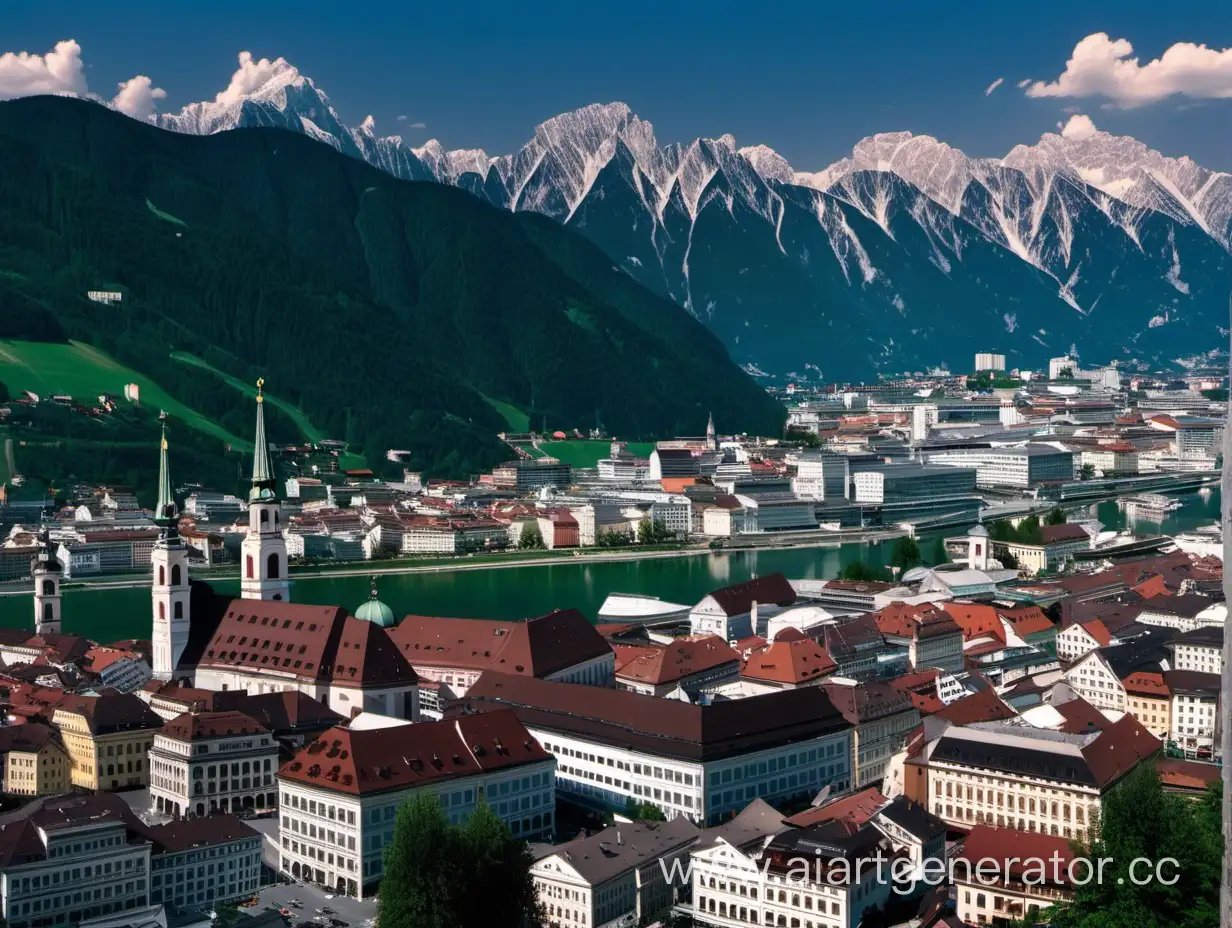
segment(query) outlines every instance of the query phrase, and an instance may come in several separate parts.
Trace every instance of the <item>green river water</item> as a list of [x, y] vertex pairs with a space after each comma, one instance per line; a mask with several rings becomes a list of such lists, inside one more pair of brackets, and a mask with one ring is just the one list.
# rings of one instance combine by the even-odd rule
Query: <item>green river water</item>
[[[809, 548], [732, 552], [710, 552], [696, 556], [588, 563], [555, 563], [548, 565], [381, 576], [380, 596], [398, 616], [411, 614], [520, 620], [563, 608], [575, 607], [593, 619], [606, 596], [614, 592], [646, 594], [677, 603], [692, 604], [713, 589], [777, 571], [791, 578], [834, 578], [844, 565], [857, 561], [884, 564], [893, 542], [878, 545], [854, 543], [838, 548]], [[63, 603], [64, 630], [104, 642], [150, 635], [151, 614], [148, 587], [147, 588], [66, 590]], [[296, 602], [343, 605], [352, 611], [368, 598], [369, 581], [366, 576], [322, 577], [295, 580], [292, 593]], [[1206, 495], [1193, 492], [1179, 496], [1184, 505], [1161, 524], [1138, 523], [1139, 531], [1172, 534], [1220, 520], [1220, 494], [1217, 489]], [[30, 627], [33, 621], [30, 596], [0, 596], [0, 627]], [[1114, 502], [1104, 502], [1087, 509], [1112, 530], [1125, 527], [1125, 516]], [[937, 535], [922, 537], [919, 544], [926, 559], [932, 555]], [[238, 581], [214, 583], [219, 592], [238, 594]]]

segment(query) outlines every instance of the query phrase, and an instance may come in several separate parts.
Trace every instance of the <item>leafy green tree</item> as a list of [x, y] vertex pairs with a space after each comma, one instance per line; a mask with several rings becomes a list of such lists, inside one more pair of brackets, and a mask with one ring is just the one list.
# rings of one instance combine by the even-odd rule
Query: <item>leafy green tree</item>
[[639, 544], [665, 544], [678, 540], [676, 533], [669, 530], [662, 520], [647, 518], [638, 523], [637, 540]]
[[1078, 479], [1081, 481], [1089, 481], [1095, 477], [1095, 468], [1093, 464], [1087, 463], [1080, 466], [1077, 473]]
[[900, 573], [922, 564], [922, 557], [917, 540], [910, 536], [902, 536], [896, 540], [892, 548], [890, 562], [892, 566], [899, 568]]
[[[1094, 879], [1076, 889], [1074, 901], [1049, 914], [1055, 928], [1214, 928], [1220, 923], [1218, 910], [1223, 846], [1221, 830], [1222, 785], [1217, 781], [1198, 802], [1163, 791], [1155, 765], [1144, 762], [1112, 789], [1103, 802], [1097, 838], [1083, 856], [1093, 860], [1111, 858], [1101, 880]], [[1177, 879], [1173, 886], [1153, 877], [1139, 886], [1144, 871], [1140, 863], [1137, 880], [1131, 879], [1130, 864], [1138, 857], [1157, 863], [1171, 857], [1177, 864], [1164, 864], [1161, 875], [1168, 880]]]
[[815, 449], [821, 447], [821, 441], [819, 436], [814, 432], [810, 430], [798, 427], [789, 427], [786, 431], [786, 440], [790, 442], [796, 442], [802, 444], [805, 448]]
[[934, 542], [931, 560], [933, 566], [945, 564], [950, 562], [950, 557], [946, 547], [944, 538], [939, 538]]
[[871, 566], [860, 561], [844, 566], [840, 574], [840, 579], [848, 581], [863, 582], [879, 582], [891, 580], [888, 573], [884, 568]]
[[996, 555], [996, 559], [1008, 570], [1018, 570], [1020, 566], [1018, 559], [1011, 553], [1007, 550], [1003, 549]]
[[1029, 516], [1020, 522], [1016, 530], [1016, 540], [1022, 544], [1039, 545], [1043, 543], [1043, 537], [1039, 519], [1035, 516]]
[[600, 547], [610, 548], [611, 547], [624, 547], [632, 544], [633, 539], [628, 533], [616, 531], [605, 531], [600, 533], [596, 537], [596, 545]]
[[522, 550], [538, 550], [546, 547], [542, 534], [537, 521], [530, 521], [524, 525], [519, 536], [517, 547]]
[[1065, 524], [1067, 520], [1065, 512], [1059, 507], [1055, 507], [1046, 515], [1045, 524], [1050, 525], [1058, 525]]
[[543, 923], [543, 914], [537, 902], [530, 874], [532, 862], [525, 844], [513, 838], [507, 827], [483, 801], [463, 826], [451, 825], [437, 796], [423, 792], [399, 807], [393, 838], [384, 853], [385, 866], [378, 906], [379, 923], [385, 928], [529, 928]]
[[626, 802], [625, 817], [635, 821], [665, 821], [666, 817], [660, 808], [648, 802], [637, 800], [633, 797], [629, 797]]

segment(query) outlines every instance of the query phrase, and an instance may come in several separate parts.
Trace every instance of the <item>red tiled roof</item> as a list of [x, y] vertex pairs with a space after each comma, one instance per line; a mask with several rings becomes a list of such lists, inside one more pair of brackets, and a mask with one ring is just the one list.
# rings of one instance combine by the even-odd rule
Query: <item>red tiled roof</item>
[[1126, 714], [1103, 730], [1102, 734], [1080, 751], [1100, 787], [1107, 787], [1134, 768], [1141, 760], [1153, 756], [1160, 750], [1161, 744], [1134, 716]]
[[[1050, 881], [1055, 872], [1050, 862], [1056, 853], [1063, 863], [1055, 869], [1063, 885], [1068, 886], [1068, 867], [1074, 856], [1068, 840], [1062, 837], [976, 824], [966, 837], [956, 859], [969, 862], [971, 874], [976, 874], [981, 861], [995, 861], [996, 865], [985, 863], [983, 872], [1001, 881], [1011, 878], [1020, 882], [1027, 875], [1038, 881], [1040, 877], [1040, 865], [1034, 861], [1043, 861], [1044, 876]], [[956, 872], [965, 876], [968, 867], [958, 867]]]
[[840, 821], [859, 828], [868, 822], [890, 800], [874, 787], [870, 787], [857, 793], [828, 802], [821, 806], [812, 807], [786, 819], [785, 824], [795, 827], [804, 827], [832, 820]]
[[616, 678], [656, 685], [664, 685], [727, 664], [736, 665], [741, 658], [723, 639], [713, 635], [698, 635], [677, 639], [667, 646], [634, 647], [621, 645], [614, 646], [617, 656]]
[[1169, 589], [1161, 575], [1155, 574], [1138, 584], [1132, 587], [1133, 591], [1145, 599], [1150, 599], [1156, 597], [1170, 595], [1172, 591]]
[[1122, 684], [1127, 693], [1131, 695], [1153, 698], [1170, 698], [1170, 691], [1161, 672], [1135, 671], [1122, 680]]
[[774, 573], [751, 579], [742, 583], [714, 590], [708, 594], [727, 616], [739, 615], [750, 611], [754, 602], [784, 606], [793, 604], [796, 599], [796, 592], [782, 573]]
[[800, 685], [833, 673], [837, 666], [825, 649], [813, 639], [806, 637], [794, 640], [777, 640], [765, 649], [750, 654], [740, 676], [750, 680], [781, 684]]
[[983, 721], [992, 721], [1016, 717], [1016, 712], [999, 698], [993, 688], [986, 688], [954, 701], [934, 713], [937, 716], [945, 719], [956, 725], [965, 725]]
[[995, 608], [989, 605], [966, 602], [951, 602], [942, 603], [942, 609], [953, 618], [962, 630], [964, 641], [969, 642], [978, 638], [991, 636], [1004, 646], [1006, 639], [1005, 632]]
[[537, 743], [511, 710], [501, 710], [477, 715], [384, 729], [353, 731], [343, 727], [332, 728], [301, 750], [279, 770], [279, 777], [320, 788], [357, 796], [412, 787], [550, 760], [551, 756]]
[[1221, 774], [1220, 769], [1217, 765], [1161, 756], [1156, 760], [1156, 765], [1162, 785], [1166, 788], [1194, 790], [1204, 790], [1219, 781]]
[[1068, 541], [1089, 540], [1089, 535], [1081, 526], [1069, 524], [1062, 524], [1058, 525], [1043, 525], [1040, 530], [1044, 545], [1050, 545]]
[[1049, 631], [1054, 628], [1053, 623], [1038, 606], [1029, 606], [1021, 608], [997, 610], [998, 616], [1010, 624], [1016, 634], [1022, 637]]
[[266, 729], [254, 719], [239, 711], [229, 710], [194, 714], [186, 712], [168, 722], [162, 727], [161, 734], [179, 741], [189, 742], [237, 735], [266, 733]]

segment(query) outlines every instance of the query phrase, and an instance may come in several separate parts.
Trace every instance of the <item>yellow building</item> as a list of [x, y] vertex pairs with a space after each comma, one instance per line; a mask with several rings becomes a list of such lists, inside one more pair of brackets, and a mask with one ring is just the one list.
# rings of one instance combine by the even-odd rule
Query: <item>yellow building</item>
[[32, 796], [60, 795], [70, 790], [70, 759], [57, 731], [48, 725], [31, 722], [0, 728], [0, 755], [3, 759], [3, 791], [8, 794]]
[[1171, 692], [1162, 674], [1157, 672], [1138, 671], [1127, 676], [1122, 682], [1126, 695], [1126, 710], [1154, 735], [1164, 741], [1171, 737]]
[[109, 690], [99, 697], [67, 697], [54, 711], [53, 724], [58, 728], [71, 760], [71, 781], [73, 786], [93, 790], [111, 790], [149, 785], [148, 755], [156, 731], [163, 725], [163, 720], [136, 696]]

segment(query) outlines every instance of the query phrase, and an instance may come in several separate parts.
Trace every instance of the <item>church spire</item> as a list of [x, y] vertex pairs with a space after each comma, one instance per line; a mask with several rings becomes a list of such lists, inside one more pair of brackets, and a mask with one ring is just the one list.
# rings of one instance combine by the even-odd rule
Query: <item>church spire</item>
[[161, 430], [158, 497], [155, 513], [155, 523], [166, 530], [174, 529], [178, 520], [178, 512], [171, 484], [168, 460], [168, 446], [166, 424], [166, 415], [164, 411], [160, 416], [162, 423]]
[[263, 386], [265, 378], [258, 378], [257, 383], [258, 392], [256, 397], [257, 411], [252, 477], [251, 482], [250, 499], [265, 498], [272, 497], [275, 483], [269, 458], [263, 411], [264, 405]]

